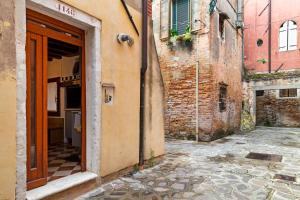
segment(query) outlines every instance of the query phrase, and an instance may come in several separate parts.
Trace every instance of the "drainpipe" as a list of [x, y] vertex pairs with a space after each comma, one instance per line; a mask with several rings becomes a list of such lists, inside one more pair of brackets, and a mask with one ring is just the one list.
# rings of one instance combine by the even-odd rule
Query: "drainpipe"
[[270, 74], [272, 70], [271, 66], [272, 68], [272, 57], [271, 53], [272, 43], [272, 0], [270, 0], [269, 3], [269, 29], [268, 40], [269, 44], [268, 47], [269, 45], [268, 49], [269, 65], [269, 72]]
[[[242, 68], [242, 82], [246, 74], [245, 73], [245, 46], [244, 41], [245, 43], [244, 36], [244, 26], [241, 27], [242, 41], [242, 53], [241, 55], [242, 59], [241, 57], [242, 64], [241, 62]], [[244, 2], [243, 0], [239, 0], [238, 3], [239, 3], [238, 6], [238, 15], [237, 19], [240, 21], [244, 22]]]
[[199, 45], [199, 35], [197, 35], [197, 54], [196, 71], [196, 101], [196, 125], [195, 129], [196, 133], [196, 140], [198, 143], [199, 139], [199, 68], [200, 64]]
[[199, 139], [199, 59], [196, 64], [196, 140], [198, 143]]
[[144, 120], [145, 100], [145, 75], [147, 70], [148, 60], [148, 55], [147, 57], [148, 51], [148, 12], [147, 8], [148, 4], [148, 0], [142, 0], [142, 55], [141, 60], [142, 58], [142, 64], [140, 73], [140, 125], [139, 152], [139, 166], [143, 166], [144, 164]]

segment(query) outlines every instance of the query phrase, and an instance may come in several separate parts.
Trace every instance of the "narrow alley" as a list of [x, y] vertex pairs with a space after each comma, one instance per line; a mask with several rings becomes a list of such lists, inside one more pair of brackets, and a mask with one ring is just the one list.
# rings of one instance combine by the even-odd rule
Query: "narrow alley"
[[0, 100], [0, 200], [300, 200], [300, 0], [84, 0], [0, 0], [0, 89], [2, 93]]
[[[166, 143], [166, 155], [164, 161], [160, 164], [154, 167], [135, 174], [131, 176], [121, 178], [107, 184], [102, 187], [80, 197], [79, 199], [89, 199], [93, 200], [108, 199], [184, 199], [207, 199], [211, 200], [216, 199], [222, 200], [267, 199], [300, 199], [300, 186], [299, 182], [300, 174], [300, 162], [298, 158], [300, 157], [300, 129], [290, 128], [280, 128], [258, 127], [255, 131], [245, 134], [240, 134], [234, 135], [208, 143], [196, 143], [191, 141], [171, 140]], [[250, 152], [259, 154], [250, 155], [251, 158], [246, 158]]]

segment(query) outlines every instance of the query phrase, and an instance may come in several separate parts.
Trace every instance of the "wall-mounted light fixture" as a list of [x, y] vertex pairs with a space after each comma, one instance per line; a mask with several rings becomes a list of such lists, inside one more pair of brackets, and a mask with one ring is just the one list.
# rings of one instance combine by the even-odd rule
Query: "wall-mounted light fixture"
[[117, 39], [119, 43], [126, 42], [127, 42], [129, 46], [132, 46], [134, 43], [134, 39], [130, 36], [126, 34], [122, 33], [121, 33], [117, 35]]

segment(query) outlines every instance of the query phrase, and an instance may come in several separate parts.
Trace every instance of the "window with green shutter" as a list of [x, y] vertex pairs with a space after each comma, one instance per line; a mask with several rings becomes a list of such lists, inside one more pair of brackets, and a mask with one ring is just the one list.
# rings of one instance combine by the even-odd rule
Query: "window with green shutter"
[[177, 31], [178, 35], [180, 35], [184, 34], [187, 27], [190, 26], [190, 0], [172, 0], [172, 14], [171, 16], [172, 22], [171, 26], [172, 30]]

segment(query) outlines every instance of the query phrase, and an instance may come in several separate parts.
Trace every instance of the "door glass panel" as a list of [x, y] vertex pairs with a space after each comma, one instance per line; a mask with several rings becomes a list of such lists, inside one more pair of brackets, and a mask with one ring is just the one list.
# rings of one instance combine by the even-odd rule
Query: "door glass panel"
[[30, 123], [31, 121], [30, 130], [30, 164], [31, 168], [36, 168], [37, 164], [37, 157], [36, 128], [36, 40], [31, 40], [30, 45], [30, 94]]

